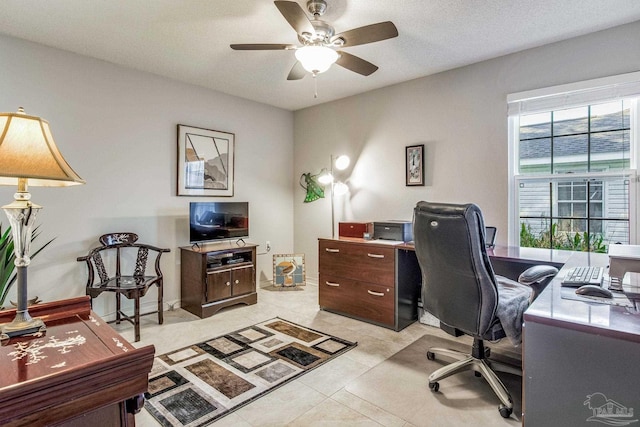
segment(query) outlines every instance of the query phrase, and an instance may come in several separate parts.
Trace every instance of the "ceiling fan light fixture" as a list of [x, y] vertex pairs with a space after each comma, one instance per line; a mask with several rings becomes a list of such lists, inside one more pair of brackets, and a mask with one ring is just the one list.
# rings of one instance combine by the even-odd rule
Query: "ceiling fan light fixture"
[[332, 64], [336, 62], [340, 55], [334, 50], [325, 46], [304, 46], [304, 47], [297, 49], [295, 53], [296, 58], [302, 65], [304, 69], [311, 73], [315, 74], [322, 73], [328, 70]]

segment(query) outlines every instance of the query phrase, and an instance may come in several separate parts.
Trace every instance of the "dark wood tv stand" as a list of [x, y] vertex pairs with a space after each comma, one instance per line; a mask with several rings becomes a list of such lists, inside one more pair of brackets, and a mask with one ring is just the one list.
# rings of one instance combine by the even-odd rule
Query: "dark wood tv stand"
[[244, 304], [249, 305], [257, 303], [256, 282], [256, 244], [247, 243], [242, 246], [233, 241], [220, 243], [195, 246], [181, 247], [181, 308], [186, 310], [202, 318], [211, 316], [223, 308], [238, 304]]

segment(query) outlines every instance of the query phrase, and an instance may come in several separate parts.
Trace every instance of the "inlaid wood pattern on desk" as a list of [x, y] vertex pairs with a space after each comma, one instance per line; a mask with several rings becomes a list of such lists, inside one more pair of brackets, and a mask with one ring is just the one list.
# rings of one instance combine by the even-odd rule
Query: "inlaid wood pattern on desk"
[[[89, 425], [96, 427], [100, 425], [136, 425], [133, 415], [142, 403], [138, 397], [147, 390], [147, 376], [151, 369], [155, 350], [152, 345], [137, 349], [127, 342], [90, 309], [89, 296], [45, 304], [29, 309], [32, 316], [42, 318], [47, 328], [44, 334], [10, 339], [0, 347], [0, 424], [4, 426]], [[15, 310], [0, 312], [0, 323], [8, 322], [14, 317]]]

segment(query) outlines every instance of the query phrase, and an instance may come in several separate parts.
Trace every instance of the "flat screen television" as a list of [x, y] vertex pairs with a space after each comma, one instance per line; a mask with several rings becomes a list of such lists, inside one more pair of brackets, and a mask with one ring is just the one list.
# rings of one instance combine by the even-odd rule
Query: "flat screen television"
[[248, 202], [190, 202], [190, 212], [189, 216], [190, 224], [190, 243], [194, 244], [219, 240], [241, 239], [249, 236], [249, 217]]

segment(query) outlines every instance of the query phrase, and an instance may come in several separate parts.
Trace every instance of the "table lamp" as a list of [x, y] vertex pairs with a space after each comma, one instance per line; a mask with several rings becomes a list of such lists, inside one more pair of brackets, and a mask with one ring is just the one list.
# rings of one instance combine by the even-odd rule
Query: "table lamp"
[[38, 318], [31, 318], [28, 312], [27, 295], [27, 268], [30, 262], [29, 249], [35, 218], [41, 207], [31, 202], [31, 197], [27, 186], [64, 186], [84, 184], [84, 180], [78, 176], [63, 158], [54, 141], [47, 121], [35, 116], [26, 115], [21, 107], [16, 113], [0, 113], [0, 185], [17, 185], [17, 191], [14, 195], [14, 202], [2, 207], [10, 222], [14, 242], [15, 262], [17, 277], [17, 306], [16, 315], [13, 321], [0, 326], [0, 339], [26, 335], [45, 330], [44, 322]]

